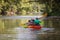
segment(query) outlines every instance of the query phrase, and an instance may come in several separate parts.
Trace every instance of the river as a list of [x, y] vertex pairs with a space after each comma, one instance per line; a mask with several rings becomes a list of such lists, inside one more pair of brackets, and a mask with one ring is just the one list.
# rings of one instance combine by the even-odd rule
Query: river
[[[43, 31], [49, 30], [49, 28], [42, 28], [41, 30], [37, 31], [33, 31], [29, 28], [25, 28], [17, 27], [15, 28], [6, 30], [6, 33], [2, 34], [0, 34], [0, 40], [36, 40], [40, 40], [40, 38], [38, 39], [38, 36], [41, 36], [38, 34], [47, 34], [47, 33]], [[51, 28], [51, 30], [52, 30], [52, 29]]]

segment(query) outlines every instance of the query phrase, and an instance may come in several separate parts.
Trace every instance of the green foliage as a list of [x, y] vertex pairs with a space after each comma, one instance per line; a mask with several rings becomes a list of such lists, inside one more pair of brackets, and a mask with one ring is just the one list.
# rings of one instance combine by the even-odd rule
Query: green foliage
[[[39, 5], [38, 5], [38, 1], [37, 2], [33, 0], [34, 2], [31, 1], [30, 3], [30, 0], [0, 0], [0, 5], [1, 7], [0, 7], [0, 14], [3, 9], [6, 12], [6, 11], [9, 11], [10, 8], [13, 8], [14, 11], [16, 12], [18, 10], [22, 13], [22, 15], [24, 15], [23, 11], [22, 10], [26, 11], [26, 14], [29, 10], [30, 12], [34, 10], [38, 11], [37, 10], [39, 11], [40, 10], [40, 8], [37, 9], [37, 8], [34, 8], [35, 6], [39, 7]], [[36, 5], [35, 4], [36, 4]], [[38, 9], [39, 9], [39, 10]], [[29, 15], [30, 15], [30, 14]]]
[[[13, 8], [15, 12], [17, 10], [21, 11], [22, 10], [21, 5], [21, 3], [19, 3], [23, 0], [0, 0], [0, 14], [2, 15], [4, 13], [1, 14], [2, 10], [5, 12], [9, 10], [11, 8]], [[25, 7], [24, 9], [26, 9]]]
[[52, 13], [54, 13], [53, 16], [55, 15], [56, 16], [60, 16], [60, 4], [59, 0], [58, 1], [56, 0], [54, 2], [53, 0], [52, 7]]
[[[54, 0], [52, 1], [51, 0], [49, 2], [47, 2], [48, 5], [46, 5], [47, 7], [46, 9], [47, 9], [47, 13], [48, 13], [48, 15], [50, 15], [50, 16], [60, 16], [60, 3], [59, 0], [57, 1], [57, 0]], [[51, 6], [48, 8], [48, 6]], [[51, 9], [51, 12], [50, 12], [50, 9]], [[49, 8], [51, 8], [49, 9]], [[50, 4], [49, 4], [50, 3]]]
[[36, 4], [40, 3], [41, 4], [45, 4], [46, 8], [45, 6], [45, 11], [49, 14], [47, 15], [54, 16], [60, 16], [60, 4], [59, 0], [58, 1], [56, 0], [51, 1], [53, 0], [35, 0], [31, 1], [31, 0], [30, 1], [26, 0], [26, 2], [21, 2], [24, 0], [0, 0], [0, 13], [2, 9], [5, 11], [9, 10], [9, 8], [14, 8], [12, 9], [19, 10], [21, 13], [22, 11], [23, 10], [28, 11], [33, 10], [37, 10], [35, 9], [37, 8], [33, 9], [33, 5], [35, 8], [34, 3], [35, 1]]
[[54, 16], [60, 16], [60, 0], [38, 0], [40, 4], [45, 4], [46, 8], [45, 7], [46, 10], [45, 11], [49, 14], [47, 15]]

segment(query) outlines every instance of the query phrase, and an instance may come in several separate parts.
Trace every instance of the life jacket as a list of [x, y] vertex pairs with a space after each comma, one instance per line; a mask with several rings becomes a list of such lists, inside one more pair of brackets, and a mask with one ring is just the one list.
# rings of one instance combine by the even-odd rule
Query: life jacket
[[36, 24], [40, 24], [40, 21], [38, 20], [34, 20], [35, 25]]

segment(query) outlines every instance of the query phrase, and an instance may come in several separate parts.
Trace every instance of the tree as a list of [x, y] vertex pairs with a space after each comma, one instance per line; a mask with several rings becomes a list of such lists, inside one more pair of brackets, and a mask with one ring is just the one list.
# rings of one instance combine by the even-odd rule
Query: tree
[[[45, 7], [47, 14], [48, 12], [48, 16], [60, 16], [60, 0], [37, 0], [40, 2], [38, 3], [45, 4], [46, 8]], [[57, 15], [57, 13], [58, 13], [58, 14]]]

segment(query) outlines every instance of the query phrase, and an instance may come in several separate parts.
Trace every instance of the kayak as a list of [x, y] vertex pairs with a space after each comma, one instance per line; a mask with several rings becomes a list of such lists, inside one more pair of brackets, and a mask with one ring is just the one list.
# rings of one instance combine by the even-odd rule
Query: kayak
[[41, 26], [33, 25], [29, 25], [28, 28], [32, 28], [36, 30], [40, 30], [42, 27]]

